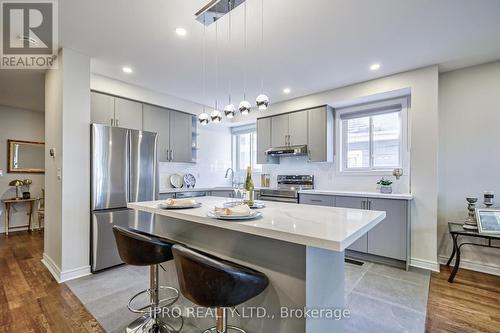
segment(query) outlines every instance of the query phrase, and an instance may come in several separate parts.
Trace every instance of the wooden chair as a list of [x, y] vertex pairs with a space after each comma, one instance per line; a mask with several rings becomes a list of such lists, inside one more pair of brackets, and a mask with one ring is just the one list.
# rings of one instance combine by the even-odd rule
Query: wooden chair
[[37, 211], [38, 219], [38, 228], [39, 230], [42, 226], [42, 220], [44, 223], [44, 201], [45, 193], [43, 188], [42, 190], [42, 196], [39, 198], [38, 203]]

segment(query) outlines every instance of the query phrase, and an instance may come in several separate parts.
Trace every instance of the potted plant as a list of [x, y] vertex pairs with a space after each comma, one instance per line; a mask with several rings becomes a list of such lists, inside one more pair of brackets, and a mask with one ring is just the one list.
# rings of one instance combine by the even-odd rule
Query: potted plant
[[378, 184], [380, 189], [380, 193], [389, 194], [393, 193], [392, 192], [392, 181], [383, 177], [376, 183]]

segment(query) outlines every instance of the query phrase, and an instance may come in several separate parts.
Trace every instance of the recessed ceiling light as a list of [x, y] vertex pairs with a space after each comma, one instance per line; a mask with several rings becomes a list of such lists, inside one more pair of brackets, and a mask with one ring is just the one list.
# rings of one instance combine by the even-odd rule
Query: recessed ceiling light
[[179, 27], [178, 26], [175, 31], [178, 36], [186, 36], [187, 34], [187, 33], [186, 29]]
[[379, 69], [381, 68], [379, 67], [381, 67], [379, 63], [375, 63], [370, 66], [370, 70], [375, 71]]
[[291, 91], [291, 89], [289, 88], [284, 88], [283, 91], [284, 94], [289, 94]]
[[128, 67], [123, 67], [122, 70], [124, 73], [129, 74], [133, 73], [133, 72], [132, 68]]

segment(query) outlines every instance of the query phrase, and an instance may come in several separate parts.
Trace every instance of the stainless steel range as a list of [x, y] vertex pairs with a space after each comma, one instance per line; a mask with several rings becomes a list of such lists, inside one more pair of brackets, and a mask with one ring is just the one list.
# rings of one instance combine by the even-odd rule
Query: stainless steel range
[[298, 191], [303, 190], [314, 189], [314, 175], [277, 175], [277, 183], [278, 185], [276, 189], [266, 189], [264, 188], [260, 189], [260, 200], [268, 201], [287, 202], [294, 203], [298, 203]]

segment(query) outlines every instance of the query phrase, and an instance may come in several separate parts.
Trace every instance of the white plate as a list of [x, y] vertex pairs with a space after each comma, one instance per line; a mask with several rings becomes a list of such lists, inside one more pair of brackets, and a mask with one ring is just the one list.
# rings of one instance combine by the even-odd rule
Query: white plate
[[196, 202], [198, 203], [196, 203], [192, 205], [188, 205], [184, 206], [185, 205], [180, 205], [170, 206], [163, 203], [159, 203], [158, 206], [159, 208], [164, 209], [183, 209], [194, 208], [198, 208], [202, 206], [202, 203]]
[[183, 185], [183, 178], [181, 175], [177, 174], [172, 174], [170, 177], [170, 181], [171, 185], [175, 188], [181, 188]]
[[[256, 200], [254, 200], [254, 204], [253, 206], [249, 206], [249, 208], [254, 209], [259, 209], [264, 208], [266, 207], [264, 202]], [[227, 202], [222, 205], [226, 208], [231, 208], [242, 204], [244, 202], [240, 201], [237, 201], [233, 202]]]
[[208, 217], [224, 220], [248, 220], [258, 218], [262, 216], [262, 213], [260, 212], [255, 211], [251, 211], [250, 215], [246, 216], [239, 216], [223, 215], [217, 216], [214, 211], [209, 211], [207, 214]]

